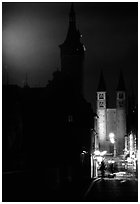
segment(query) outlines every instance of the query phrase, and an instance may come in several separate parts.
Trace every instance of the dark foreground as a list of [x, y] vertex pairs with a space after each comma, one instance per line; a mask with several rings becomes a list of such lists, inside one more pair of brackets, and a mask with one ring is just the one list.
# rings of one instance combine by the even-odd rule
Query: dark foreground
[[105, 178], [96, 181], [91, 184], [89, 191], [86, 195], [84, 199], [86, 201], [105, 202], [137, 202], [138, 200], [138, 184], [137, 179], [133, 178]]
[[22, 202], [31, 202], [29, 201], [35, 202], [48, 201], [53, 202], [62, 201], [66, 202], [79, 201], [79, 202], [84, 201], [114, 202], [134, 202], [138, 201], [138, 184], [137, 179], [133, 178], [108, 178], [100, 179], [102, 178], [94, 179], [80, 179], [75, 181], [71, 181], [70, 178], [62, 181], [61, 182], [55, 178], [51, 177], [46, 180], [44, 174], [38, 173], [40, 174], [29, 172], [10, 172], [3, 175], [2, 198], [3, 202], [7, 201], [16, 202], [14, 201]]
[[84, 193], [88, 187], [90, 183], [90, 179], [84, 179], [73, 181], [70, 180], [70, 178], [64, 179], [61, 181], [57, 180], [55, 177], [51, 177], [46, 179], [43, 173], [38, 173], [41, 175], [37, 175], [37, 171], [36, 173], [28, 172], [16, 172], [12, 173], [8, 172], [10, 173], [3, 174], [2, 196], [2, 201], [5, 202], [46, 202], [55, 202], [60, 201], [64, 202], [71, 201], [77, 201], [81, 200]]

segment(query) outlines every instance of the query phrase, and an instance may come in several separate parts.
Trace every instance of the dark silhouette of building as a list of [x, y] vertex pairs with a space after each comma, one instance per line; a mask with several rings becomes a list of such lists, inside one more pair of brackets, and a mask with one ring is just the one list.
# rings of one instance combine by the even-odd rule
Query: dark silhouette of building
[[81, 93], [82, 93], [83, 79], [83, 66], [85, 51], [85, 47], [80, 41], [80, 40], [82, 36], [80, 33], [80, 32], [76, 27], [76, 17], [73, 3], [72, 3], [69, 15], [69, 25], [67, 35], [65, 41], [58, 47], [60, 47], [61, 55], [61, 70], [67, 79], [71, 81], [71, 86], [72, 84], [74, 88]]
[[[74, 8], [72, 4], [69, 16], [69, 26], [66, 39], [63, 44], [60, 45], [61, 57], [61, 71], [58, 70], [53, 73], [53, 79], [49, 81], [46, 87], [42, 88], [30, 88], [26, 80], [25, 86], [22, 88], [10, 85], [3, 86], [3, 170], [4, 174], [3, 179], [3, 201], [28, 201], [27, 199], [28, 195], [31, 201], [38, 200], [40, 197], [43, 201], [47, 200], [46, 191], [51, 192], [47, 197], [53, 198], [51, 194], [52, 192], [56, 191], [57, 187], [65, 192], [69, 185], [77, 186], [84, 178], [90, 178], [90, 150], [91, 130], [94, 126], [93, 121], [93, 112], [91, 106], [91, 104], [87, 103], [82, 94], [82, 87], [83, 83], [82, 79], [83, 73], [84, 47], [80, 40], [80, 34], [76, 27], [76, 22]], [[10, 177], [7, 173], [10, 171], [14, 171], [19, 172]], [[61, 200], [66, 198], [63, 192], [63, 195], [58, 195]], [[18, 186], [25, 190], [23, 195]], [[11, 192], [12, 182], [15, 184], [13, 189]], [[85, 153], [81, 161], [81, 154]], [[26, 179], [30, 174], [30, 180]], [[16, 195], [12, 192], [18, 192]], [[8, 180], [11, 182], [9, 186]], [[36, 186], [41, 187], [36, 189]], [[57, 197], [53, 200], [56, 201]]]
[[[64, 43], [60, 45], [61, 59], [61, 71], [54, 72], [52, 81], [50, 81], [47, 87], [49, 88], [50, 98], [53, 109], [55, 109], [55, 113], [54, 117], [51, 111], [51, 116], [54, 124], [54, 120], [57, 128], [56, 133], [62, 136], [58, 138], [59, 142], [64, 144], [60, 151], [64, 151], [61, 155], [62, 161], [65, 161], [64, 170], [66, 174], [66, 167], [67, 169], [67, 175], [71, 171], [69, 176], [77, 178], [82, 175], [80, 163], [80, 155], [84, 147], [90, 155], [90, 142], [91, 128], [93, 128], [93, 113], [90, 104], [86, 102], [83, 96], [82, 91], [83, 79], [82, 81], [83, 73], [83, 68], [84, 56], [85, 52], [84, 45], [80, 41], [80, 34], [76, 27], [76, 20], [75, 16], [74, 7], [72, 3], [69, 15], [69, 26], [67, 35]], [[84, 176], [90, 177], [90, 170], [89, 155], [88, 157], [88, 169]]]

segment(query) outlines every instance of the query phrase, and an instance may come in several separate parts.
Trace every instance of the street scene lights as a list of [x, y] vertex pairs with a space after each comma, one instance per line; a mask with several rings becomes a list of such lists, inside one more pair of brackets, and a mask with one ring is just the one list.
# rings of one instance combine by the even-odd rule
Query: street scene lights
[[96, 150], [92, 153], [94, 154], [91, 154], [91, 178], [99, 176], [98, 175], [98, 169], [101, 163], [104, 159], [105, 154], [106, 156], [107, 151], [102, 151]]
[[115, 134], [111, 132], [109, 135], [110, 141], [114, 146], [114, 157], [116, 157], [116, 147]]
[[115, 137], [114, 133], [110, 133], [109, 135], [110, 141], [113, 145], [115, 142]]

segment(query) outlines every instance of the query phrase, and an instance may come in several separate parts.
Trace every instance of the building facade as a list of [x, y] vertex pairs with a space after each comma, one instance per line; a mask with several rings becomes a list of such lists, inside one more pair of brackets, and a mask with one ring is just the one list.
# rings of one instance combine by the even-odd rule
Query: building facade
[[96, 130], [98, 137], [98, 150], [103, 151], [107, 151], [107, 153], [116, 157], [116, 156], [123, 155], [124, 151], [125, 142], [126, 128], [126, 95], [123, 77], [121, 73], [117, 89], [116, 90], [116, 107], [114, 108], [109, 108], [107, 104], [108, 104], [108, 99], [103, 74], [101, 73], [99, 84], [97, 91], [97, 102], [96, 100], [97, 106], [97, 125]]

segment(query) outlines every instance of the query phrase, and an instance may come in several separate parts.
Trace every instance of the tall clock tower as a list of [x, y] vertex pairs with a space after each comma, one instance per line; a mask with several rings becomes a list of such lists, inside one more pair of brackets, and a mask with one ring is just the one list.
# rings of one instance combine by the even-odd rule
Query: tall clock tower
[[106, 89], [104, 80], [102, 71], [101, 74], [99, 84], [97, 91], [97, 113], [98, 117], [97, 122], [97, 129], [99, 141], [99, 147], [100, 151], [105, 150], [106, 140]]
[[123, 154], [124, 146], [124, 140], [126, 133], [126, 95], [124, 81], [122, 74], [121, 72], [120, 75], [118, 86], [116, 92], [116, 114], [117, 130], [116, 144], [117, 150], [117, 154]]
[[59, 44], [61, 56], [61, 71], [63, 75], [69, 81], [76, 91], [82, 93], [83, 79], [83, 63], [84, 59], [85, 49], [84, 45], [80, 42], [82, 36], [81, 35], [79, 31], [76, 27], [76, 17], [73, 3], [72, 3], [69, 15], [69, 25], [67, 35], [65, 40], [60, 46]]

